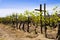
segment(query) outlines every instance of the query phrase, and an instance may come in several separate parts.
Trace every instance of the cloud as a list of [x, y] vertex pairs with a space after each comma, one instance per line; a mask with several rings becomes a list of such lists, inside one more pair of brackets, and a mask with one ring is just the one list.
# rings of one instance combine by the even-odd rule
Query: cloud
[[2, 16], [3, 17], [7, 15], [11, 15], [13, 13], [20, 13], [22, 11], [19, 9], [0, 9], [0, 18]]
[[[19, 13], [17, 14], [21, 13], [24, 13], [24, 11], [29, 10], [29, 11], [33, 11], [36, 7], [34, 8], [10, 8], [0, 9], [0, 17], [4, 17], [8, 15], [11, 15], [13, 13]], [[50, 14], [52, 13], [52, 8], [53, 10], [54, 6], [47, 6], [46, 9], [47, 10], [51, 13]], [[59, 9], [60, 10], [58, 7], [57, 11]], [[38, 6], [37, 9], [39, 9]]]
[[[21, 13], [25, 13], [23, 12], [27, 10], [31, 11], [35, 9], [27, 9], [29, 8], [25, 9], [18, 9], [14, 8], [16, 9], [10, 8], [6, 8], [8, 9], [0, 9], [0, 17], [4, 17], [8, 15], [10, 15], [14, 13], [19, 13], [17, 14]], [[49, 7], [49, 9], [50, 9], [50, 8]]]
[[23, 12], [27, 10], [31, 11], [33, 9], [22, 9], [24, 8], [20, 9], [18, 9], [14, 8], [16, 9], [10, 8], [6, 8], [8, 9], [0, 9], [0, 17], [4, 17], [8, 15], [10, 15], [14, 13], [20, 14], [21, 13], [25, 13]]

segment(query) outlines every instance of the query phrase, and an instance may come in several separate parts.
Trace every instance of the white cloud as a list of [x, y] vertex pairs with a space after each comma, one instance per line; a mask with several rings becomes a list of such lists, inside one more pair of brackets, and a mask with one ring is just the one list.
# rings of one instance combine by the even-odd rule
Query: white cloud
[[[21, 8], [20, 9], [14, 8], [16, 9], [12, 8], [7, 8], [3, 9], [0, 9], [0, 17], [3, 17], [7, 15], [11, 15], [13, 13], [25, 13], [23, 12], [27, 10], [31, 11], [35, 9], [36, 8], [23, 8], [25, 9]], [[48, 14], [51, 14], [53, 10], [51, 9], [55, 8], [50, 6], [49, 8], [47, 5], [46, 10], [47, 10], [51, 13]], [[37, 9], [39, 9], [38, 6]]]
[[9, 15], [13, 13], [20, 13], [22, 11], [19, 9], [0, 9], [0, 18], [2, 16], [3, 17], [7, 15]]
[[[29, 8], [25, 9], [13, 9], [9, 8], [11, 9], [0, 9], [0, 17], [4, 17], [8, 15], [11, 15], [13, 13], [25, 13], [23, 12], [27, 10], [31, 11], [35, 9], [27, 9]], [[49, 9], [50, 9], [50, 8], [49, 7]]]
[[9, 8], [5, 9], [0, 9], [0, 17], [5, 17], [6, 15], [10, 15], [14, 13], [19, 13], [17, 14], [21, 13], [25, 13], [23, 12], [27, 10], [31, 11], [31, 9], [18, 9], [14, 8], [16, 9], [11, 8], [7, 9]]

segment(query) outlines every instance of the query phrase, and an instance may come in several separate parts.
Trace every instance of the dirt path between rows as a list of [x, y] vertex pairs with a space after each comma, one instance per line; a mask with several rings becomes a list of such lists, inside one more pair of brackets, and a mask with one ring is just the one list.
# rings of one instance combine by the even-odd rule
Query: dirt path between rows
[[[34, 33], [32, 36], [32, 32], [31, 34], [26, 32], [21, 31], [13, 28], [7, 25], [1, 24], [0, 25], [0, 40], [55, 40], [53, 39], [49, 39], [44, 37], [43, 34], [39, 34], [35, 35]], [[35, 37], [32, 37], [33, 35]]]

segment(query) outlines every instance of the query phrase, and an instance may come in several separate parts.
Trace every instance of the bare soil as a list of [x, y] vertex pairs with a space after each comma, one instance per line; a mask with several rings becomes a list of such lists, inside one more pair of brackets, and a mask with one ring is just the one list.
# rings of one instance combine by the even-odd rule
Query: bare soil
[[[44, 34], [41, 34], [42, 33], [34, 34], [34, 33], [28, 33], [28, 32], [24, 32], [24, 31], [18, 29], [14, 29], [14, 28], [8, 25], [0, 24], [0, 40], [54, 40], [54, 39], [48, 39], [53, 36], [53, 37], [56, 37], [56, 34], [57, 32], [56, 31], [57, 28], [53, 30], [53, 32], [49, 28], [48, 31], [47, 31], [48, 33], [47, 33], [48, 35], [47, 35], [49, 38], [45, 38]], [[52, 34], [50, 35], [50, 34]], [[53, 35], [51, 36], [51, 35]], [[49, 37], [50, 36], [50, 37]]]

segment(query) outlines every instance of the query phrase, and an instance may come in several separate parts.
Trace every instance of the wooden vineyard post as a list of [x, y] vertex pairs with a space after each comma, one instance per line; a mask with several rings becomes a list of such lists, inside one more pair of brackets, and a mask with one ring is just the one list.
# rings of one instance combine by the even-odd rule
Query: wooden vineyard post
[[43, 28], [42, 23], [42, 10], [43, 12], [42, 8], [42, 4], [40, 4], [40, 9], [35, 9], [36, 11], [40, 11], [41, 15], [40, 13], [40, 19], [41, 17], [40, 21], [41, 25], [40, 23], [41, 31], [41, 35], [43, 33], [42, 30], [42, 26]]
[[58, 31], [56, 39], [57, 37], [58, 39], [59, 40], [60, 40], [60, 21], [58, 21]]
[[28, 23], [27, 32], [29, 32], [29, 15], [28, 18]]
[[23, 31], [25, 31], [24, 28], [25, 21], [24, 23], [23, 21], [23, 28], [22, 26]]
[[14, 25], [14, 19], [12, 19], [12, 25]]
[[46, 25], [46, 4], [44, 4], [44, 10], [42, 10], [42, 5], [41, 3], [40, 5], [40, 9], [35, 9], [36, 11], [40, 11], [41, 15], [40, 13], [41, 20], [40, 18], [41, 28], [41, 35], [43, 33], [42, 26], [43, 28], [42, 23], [42, 11], [44, 12], [44, 16], [45, 24], [44, 29], [45, 27], [45, 38], [47, 36], [46, 33], [47, 28]]
[[42, 26], [43, 28], [42, 23], [42, 4], [40, 4], [40, 11], [41, 15], [40, 13], [41, 20], [40, 18], [41, 26], [41, 35], [43, 32]]
[[16, 15], [16, 27], [18, 30], [18, 21], [17, 12]]
[[42, 4], [40, 4], [40, 9], [35, 9], [36, 11], [40, 11], [41, 15], [40, 13], [41, 20], [40, 18], [41, 28], [41, 35], [43, 33], [42, 30], [42, 26], [43, 28], [42, 23]]
[[15, 28], [14, 24], [15, 26], [15, 19], [14, 21], [15, 17], [16, 16], [12, 15], [12, 22], [13, 28]]
[[19, 28], [21, 31], [20, 25], [21, 27], [22, 22], [19, 22]]
[[46, 33], [47, 29], [46, 24], [46, 4], [44, 4], [44, 14], [45, 26], [44, 25], [45, 31], [45, 37], [47, 37]]

